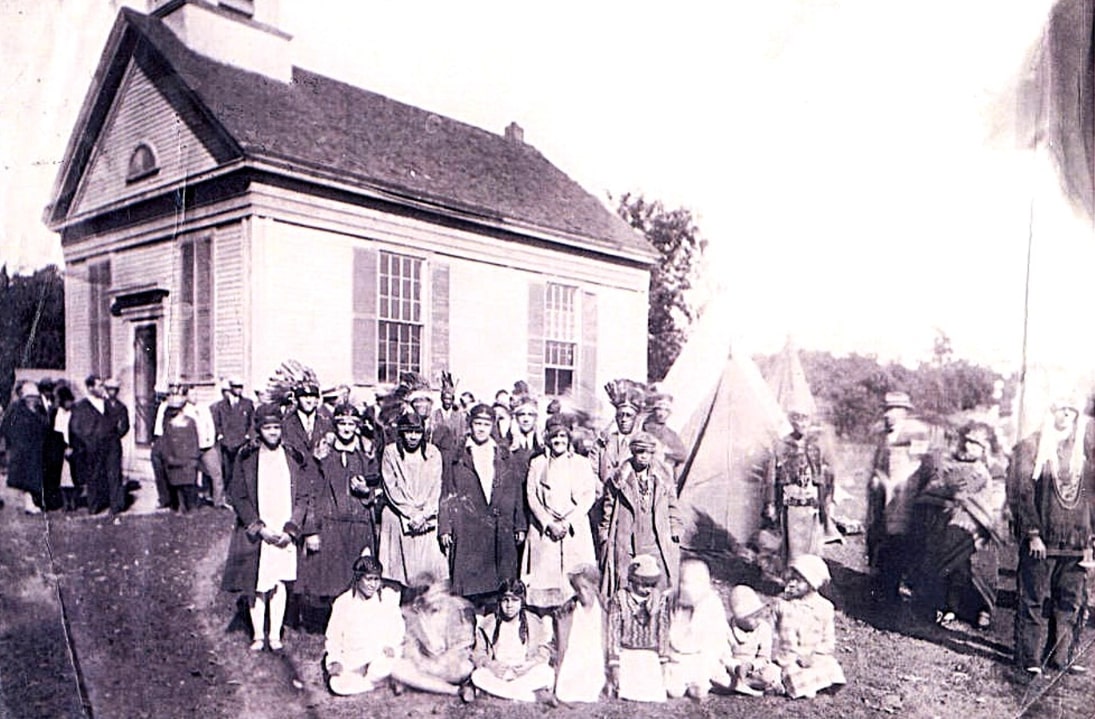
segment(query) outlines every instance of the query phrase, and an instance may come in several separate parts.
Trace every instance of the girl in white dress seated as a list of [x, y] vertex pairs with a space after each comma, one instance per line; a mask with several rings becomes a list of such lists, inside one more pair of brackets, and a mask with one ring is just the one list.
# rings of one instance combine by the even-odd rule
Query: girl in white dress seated
[[477, 668], [472, 673], [472, 682], [477, 689], [498, 697], [522, 701], [537, 701], [537, 692], [549, 693], [554, 684], [555, 674], [550, 664], [552, 635], [550, 624], [524, 608], [526, 588], [520, 580], [504, 580], [500, 587], [497, 611], [478, 619], [474, 659]]
[[400, 607], [400, 592], [382, 586], [383, 567], [376, 558], [366, 555], [355, 560], [353, 567], [354, 579], [351, 588], [335, 599], [326, 632], [326, 652], [324, 663], [331, 692], [337, 695], [352, 695], [370, 691], [390, 676], [395, 659], [402, 654], [405, 626]]
[[576, 594], [556, 612], [557, 627], [558, 667], [554, 696], [561, 702], [597, 702], [605, 685], [604, 611], [599, 593], [601, 578], [599, 570], [592, 564], [582, 564], [568, 574], [568, 581]]

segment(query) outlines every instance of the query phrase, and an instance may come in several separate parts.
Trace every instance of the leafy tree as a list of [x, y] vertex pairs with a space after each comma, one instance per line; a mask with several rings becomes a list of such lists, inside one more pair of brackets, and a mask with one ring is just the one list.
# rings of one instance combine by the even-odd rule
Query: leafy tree
[[[897, 390], [908, 392], [920, 416], [933, 423], [944, 424], [957, 413], [990, 406], [998, 400], [994, 396], [997, 381], [1006, 380], [991, 369], [952, 357], [949, 338], [941, 332], [936, 340], [931, 359], [912, 369], [897, 363], [881, 364], [875, 356], [854, 354], [844, 357], [834, 357], [830, 352], [804, 351], [800, 356], [807, 379], [824, 416], [833, 426], [838, 435], [856, 441], [866, 440], [878, 426], [886, 392]], [[999, 399], [1002, 413], [1006, 410], [1014, 393], [1014, 378], [1008, 378], [1003, 385], [1003, 397]], [[763, 369], [771, 359], [763, 357], [758, 360]]]
[[707, 245], [706, 240], [702, 239], [691, 212], [683, 208], [667, 210], [660, 201], [649, 201], [641, 195], [626, 193], [619, 199], [617, 212], [630, 226], [640, 231], [661, 255], [661, 260], [651, 271], [649, 290], [648, 336], [648, 380], [654, 382], [662, 380], [679, 354], [686, 336], [685, 330], [694, 317], [694, 309], [687, 300], [686, 293], [691, 287], [696, 267]]
[[9, 276], [6, 266], [0, 267], [0, 397], [5, 403], [11, 393], [15, 367], [29, 367], [47, 369], [63, 369], [65, 360], [64, 299], [63, 279], [58, 267], [51, 265], [28, 276], [23, 275]]

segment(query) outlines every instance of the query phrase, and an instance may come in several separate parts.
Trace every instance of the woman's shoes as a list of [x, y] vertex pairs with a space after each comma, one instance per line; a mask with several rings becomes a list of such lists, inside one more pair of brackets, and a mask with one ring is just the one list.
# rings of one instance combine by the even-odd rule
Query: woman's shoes
[[978, 614], [976, 621], [976, 627], [981, 630], [986, 630], [990, 628], [992, 623], [992, 615], [987, 611], [982, 610]]
[[941, 627], [946, 628], [953, 624], [957, 620], [955, 613], [952, 611], [947, 610], [943, 611], [937, 611], [936, 614], [935, 623]]
[[265, 641], [262, 639], [255, 639], [250, 646], [250, 650], [254, 652], [260, 652], [264, 649], [265, 645]]

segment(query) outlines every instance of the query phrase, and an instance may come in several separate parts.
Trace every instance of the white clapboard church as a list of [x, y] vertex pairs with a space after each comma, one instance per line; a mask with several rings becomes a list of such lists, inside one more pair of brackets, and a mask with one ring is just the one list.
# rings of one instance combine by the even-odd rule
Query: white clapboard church
[[216, 399], [216, 379], [239, 375], [249, 388], [260, 387], [282, 359], [293, 358], [315, 367], [322, 382], [368, 387], [395, 381], [402, 370], [418, 370], [432, 377], [451, 369], [464, 387], [485, 395], [522, 378], [541, 396], [569, 393], [588, 406], [596, 402], [597, 388], [613, 376], [645, 377], [649, 269], [657, 254], [643, 238], [530, 146], [515, 123], [497, 135], [292, 65], [289, 35], [278, 28], [275, 0], [152, 0], [149, 15], [123, 8], [116, 20], [71, 137], [45, 221], [61, 237], [66, 267], [66, 368], [73, 379], [93, 372], [121, 379], [123, 400], [135, 410], [131, 472], [146, 469], [155, 391], [174, 378], [192, 383], [201, 401]]

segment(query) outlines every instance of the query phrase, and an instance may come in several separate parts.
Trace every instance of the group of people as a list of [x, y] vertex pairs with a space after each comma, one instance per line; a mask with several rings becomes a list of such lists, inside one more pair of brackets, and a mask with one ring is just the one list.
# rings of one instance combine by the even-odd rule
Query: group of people
[[5, 439], [8, 463], [8, 486], [23, 494], [23, 509], [28, 515], [59, 509], [70, 511], [85, 503], [90, 514], [108, 513], [115, 523], [126, 507], [126, 485], [122, 470], [122, 439], [130, 430], [129, 410], [118, 398], [119, 382], [93, 374], [85, 379], [85, 396], [77, 401], [71, 387], [62, 380], [21, 381], [16, 387], [14, 401], [5, 409], [0, 425], [0, 435]]
[[868, 490], [867, 546], [874, 599], [883, 602], [912, 600], [930, 620], [946, 627], [961, 619], [980, 630], [991, 627], [996, 604], [1000, 553], [1008, 542], [1008, 527], [1018, 550], [1017, 597], [1014, 662], [1027, 677], [1039, 677], [1047, 669], [1080, 673], [1088, 671], [1078, 660], [1079, 639], [1088, 601], [1087, 576], [1095, 543], [1095, 439], [1086, 396], [1057, 398], [1050, 407], [1043, 428], [1018, 443], [1009, 457], [1001, 453], [993, 426], [974, 420], [962, 425], [949, 448], [932, 427], [913, 417], [910, 397], [901, 391], [886, 394], [885, 427], [873, 461]]
[[[669, 396], [648, 392], [642, 384], [621, 379], [606, 386], [616, 411], [613, 425], [590, 442], [581, 441], [572, 416], [553, 407], [541, 425], [538, 404], [520, 383], [488, 405], [466, 396], [460, 405], [451, 384], [443, 387], [437, 409], [426, 387], [402, 393], [400, 412], [357, 407], [339, 397], [325, 404], [317, 383], [300, 382], [285, 403], [267, 403], [254, 408], [253, 437], [235, 456], [226, 493], [237, 517], [221, 587], [241, 594], [249, 607], [253, 650], [281, 650], [286, 619], [327, 635], [325, 666], [331, 690], [339, 695], [367, 691], [390, 676], [396, 686], [474, 697], [476, 690], [525, 701], [547, 694], [563, 701], [596, 701], [603, 691], [635, 700], [663, 700], [668, 696], [705, 696], [715, 685], [745, 693], [782, 692], [805, 697], [844, 679], [833, 654], [833, 607], [815, 592], [829, 577], [823, 560], [813, 554], [796, 557], [787, 574], [806, 577], [789, 585], [765, 625], [768, 608], [755, 593], [741, 600], [730, 623], [704, 564], [680, 560], [681, 527], [676, 507], [678, 465], [684, 459], [681, 441], [661, 441], [648, 427], [665, 436]], [[747, 660], [734, 642], [757, 644]]]

